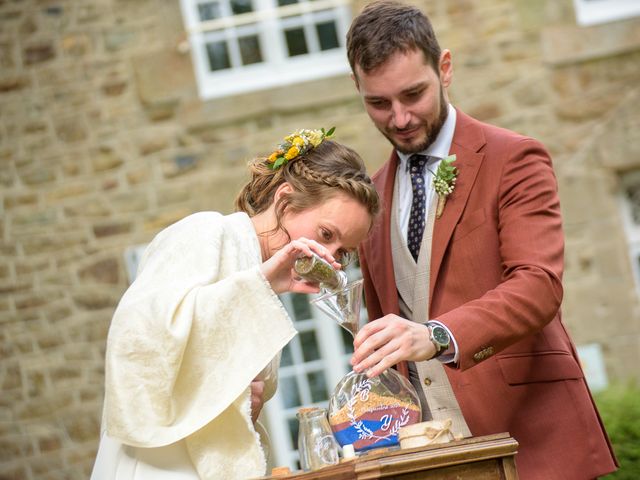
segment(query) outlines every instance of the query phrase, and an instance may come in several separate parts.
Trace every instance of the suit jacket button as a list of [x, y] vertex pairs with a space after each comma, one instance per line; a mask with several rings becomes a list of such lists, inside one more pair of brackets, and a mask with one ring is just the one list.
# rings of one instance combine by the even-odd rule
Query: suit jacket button
[[426, 377], [425, 376], [424, 383], [426, 386], [430, 386], [432, 382], [432, 380], [430, 378]]

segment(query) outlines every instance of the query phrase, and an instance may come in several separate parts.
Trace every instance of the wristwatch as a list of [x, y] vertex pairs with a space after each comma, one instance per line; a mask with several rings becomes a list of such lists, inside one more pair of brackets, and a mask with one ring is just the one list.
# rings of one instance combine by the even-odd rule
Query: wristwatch
[[443, 326], [439, 325], [429, 325], [430, 339], [434, 345], [436, 349], [436, 354], [431, 358], [436, 358], [447, 350], [450, 346], [451, 338], [447, 330]]

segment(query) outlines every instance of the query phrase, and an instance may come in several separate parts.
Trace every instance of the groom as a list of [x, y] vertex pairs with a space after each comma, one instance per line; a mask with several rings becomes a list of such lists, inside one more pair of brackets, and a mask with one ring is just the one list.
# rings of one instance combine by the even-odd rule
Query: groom
[[[428, 18], [416, 7], [387, 1], [368, 4], [352, 23], [347, 38], [347, 49], [355, 83], [370, 119], [395, 148], [389, 159], [373, 177], [386, 210], [360, 251], [368, 313], [372, 320], [354, 339], [353, 369], [375, 375], [394, 365], [407, 374], [423, 399], [423, 420], [453, 418], [454, 432], [468, 437], [508, 432], [521, 444], [516, 460], [521, 480], [590, 479], [616, 470], [616, 459], [588, 389], [574, 347], [560, 318], [564, 243], [556, 181], [548, 152], [538, 141], [475, 120], [450, 105], [447, 90], [453, 79], [452, 52], [440, 49]], [[432, 186], [434, 174], [446, 185], [437, 192]], [[438, 201], [445, 209], [436, 213]], [[449, 176], [441, 175], [448, 166]]]

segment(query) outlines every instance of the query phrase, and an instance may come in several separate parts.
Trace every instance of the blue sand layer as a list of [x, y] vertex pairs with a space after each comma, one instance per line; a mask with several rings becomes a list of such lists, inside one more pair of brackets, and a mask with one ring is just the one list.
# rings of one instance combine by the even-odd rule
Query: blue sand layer
[[[397, 445], [399, 443], [397, 434], [391, 435], [387, 438], [383, 440], [378, 440], [370, 444], [371, 439], [368, 440], [360, 439], [358, 432], [354, 426], [350, 425], [350, 426], [334, 432], [334, 435], [339, 444], [342, 446], [349, 444], [353, 444], [356, 451], [363, 451], [375, 448]], [[384, 436], [384, 432], [378, 431], [383, 422], [363, 420], [363, 425], [369, 430], [380, 436]], [[364, 442], [368, 443], [366, 446], [358, 448], [358, 445]]]

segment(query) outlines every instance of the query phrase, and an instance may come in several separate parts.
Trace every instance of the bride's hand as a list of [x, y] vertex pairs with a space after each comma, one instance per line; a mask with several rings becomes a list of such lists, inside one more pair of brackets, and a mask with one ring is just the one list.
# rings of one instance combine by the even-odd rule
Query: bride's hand
[[335, 268], [340, 268], [340, 265], [326, 247], [315, 241], [302, 237], [288, 243], [262, 264], [261, 269], [264, 275], [270, 283], [273, 290], [278, 294], [285, 292], [310, 293], [317, 293], [319, 289], [318, 283], [310, 283], [300, 278], [293, 269], [295, 260], [302, 256], [310, 256], [315, 253], [328, 262]]

